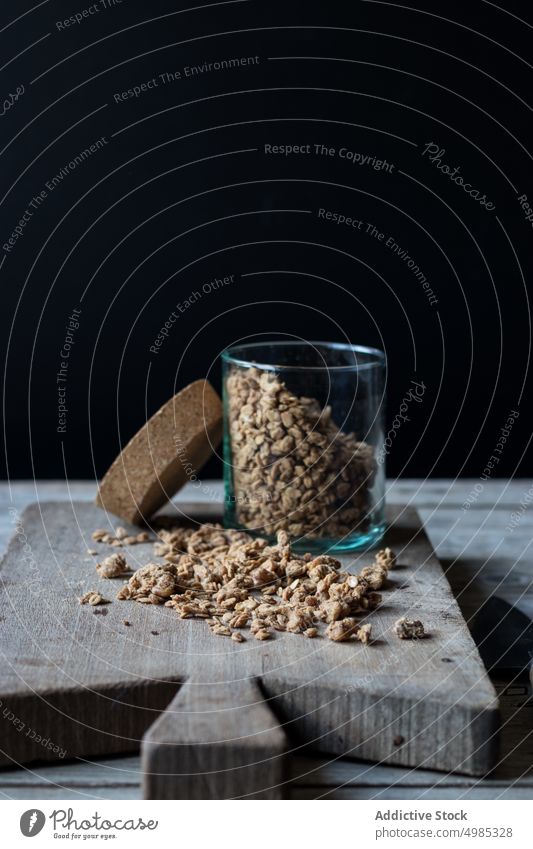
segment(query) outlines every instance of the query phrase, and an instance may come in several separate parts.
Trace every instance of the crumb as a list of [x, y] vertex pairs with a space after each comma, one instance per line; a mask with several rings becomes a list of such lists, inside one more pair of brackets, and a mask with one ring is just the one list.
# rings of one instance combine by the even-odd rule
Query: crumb
[[246, 611], [241, 611], [235, 614], [229, 614], [228, 623], [230, 627], [235, 628], [239, 628], [244, 627], [247, 625], [249, 618], [249, 613]]
[[158, 636], [160, 632], [156, 630], [152, 630], [151, 633], [153, 635]]
[[178, 568], [172, 564], [159, 565], [161, 564], [150, 563], [137, 570], [118, 592], [117, 598], [122, 600], [132, 599], [142, 603], [161, 604], [174, 594], [180, 592], [180, 584], [178, 572]]
[[395, 632], [399, 639], [420, 639], [426, 636], [423, 624], [420, 620], [413, 620], [403, 617], [396, 621], [394, 628], [395, 628]]
[[130, 621], [125, 619], [123, 622], [124, 626], [131, 626], [131, 622]]
[[346, 641], [352, 638], [356, 632], [358, 625], [357, 620], [347, 616], [346, 618], [332, 622], [326, 630], [326, 635], [331, 641], [340, 642]]
[[394, 738], [393, 742], [395, 746], [400, 746], [405, 742], [405, 738], [401, 735], [396, 735]]
[[92, 539], [98, 542], [108, 544], [114, 547], [120, 547], [132, 545], [149, 541], [150, 537], [148, 533], [144, 531], [137, 534], [130, 534], [123, 526], [118, 526], [113, 533], [102, 529], [95, 530], [92, 534]]
[[382, 588], [386, 582], [388, 573], [387, 569], [382, 566], [375, 564], [371, 566], [363, 568], [360, 574], [362, 578], [364, 578], [371, 590], [378, 590]]
[[366, 624], [360, 625], [355, 634], [357, 640], [364, 644], [368, 644], [371, 638], [372, 626], [368, 623]]
[[389, 547], [384, 549], [377, 552], [375, 556], [375, 564], [379, 567], [385, 568], [387, 571], [394, 568], [396, 565], [396, 556]]
[[103, 560], [101, 563], [97, 563], [95, 568], [101, 578], [114, 578], [122, 575], [129, 570], [125, 557], [119, 553], [111, 555]]
[[82, 595], [78, 600], [80, 605], [87, 604], [93, 606], [110, 603], [108, 600], [104, 599], [102, 595], [97, 591], [91, 590]]

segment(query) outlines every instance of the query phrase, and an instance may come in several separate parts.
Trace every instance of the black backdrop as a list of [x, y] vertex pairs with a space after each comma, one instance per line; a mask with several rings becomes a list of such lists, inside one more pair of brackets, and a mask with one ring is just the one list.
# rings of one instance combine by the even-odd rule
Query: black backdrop
[[[385, 348], [388, 360], [388, 417], [390, 425], [414, 379], [425, 386], [422, 402], [412, 405], [389, 454], [389, 474], [481, 476], [512, 410], [518, 414], [490, 475], [526, 473], [523, 456], [530, 434], [524, 385], [530, 348], [530, 316], [526, 291], [532, 267], [527, 201], [533, 205], [531, 134], [531, 11], [528, 3], [438, 2], [408, 7], [386, 2], [265, 2], [188, 3], [101, 0], [97, 3], [18, 0], [1, 10], [1, 222], [2, 336], [6, 366], [4, 408], [9, 476], [88, 477], [102, 473], [127, 438], [180, 386], [208, 372], [219, 387], [218, 352], [242, 336], [264, 334], [351, 341]], [[154, 341], [173, 310], [179, 316], [158, 348]], [[63, 355], [70, 316], [78, 316], [71, 333], [68, 362]], [[321, 209], [355, 220], [342, 224]], [[217, 460], [206, 471], [217, 475]]]

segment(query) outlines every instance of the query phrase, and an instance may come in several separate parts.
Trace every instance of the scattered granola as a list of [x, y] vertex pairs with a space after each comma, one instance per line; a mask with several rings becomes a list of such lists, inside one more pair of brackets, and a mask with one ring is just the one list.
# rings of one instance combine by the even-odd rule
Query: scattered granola
[[90, 590], [83, 594], [78, 600], [80, 605], [87, 604], [93, 606], [110, 603], [109, 600], [104, 599], [104, 598], [98, 591]]
[[226, 389], [229, 402], [229, 418], [233, 460], [233, 481], [236, 500], [236, 518], [241, 525], [273, 535], [283, 528], [292, 536], [341, 537], [366, 524], [371, 506], [370, 490], [377, 469], [372, 446], [356, 439], [355, 434], [342, 432], [331, 418], [331, 407], [321, 408], [316, 399], [294, 395], [276, 373], [249, 368], [244, 372], [236, 368], [227, 380]]
[[129, 571], [129, 568], [125, 558], [122, 554], [117, 553], [111, 555], [103, 560], [101, 563], [97, 563], [95, 568], [100, 577], [108, 579], [122, 576], [125, 572]]
[[[275, 545], [241, 531], [224, 529], [221, 525], [206, 523], [195, 529], [169, 525], [159, 528], [153, 553], [165, 559], [166, 563], [149, 563], [136, 571], [120, 588], [116, 598], [170, 607], [183, 619], [203, 619], [214, 635], [229, 637], [237, 643], [245, 640], [240, 630], [248, 628], [253, 636], [260, 641], [272, 638], [275, 631], [300, 634], [312, 639], [320, 636], [321, 622], [326, 624], [325, 635], [336, 643], [352, 639], [367, 644], [371, 639], [371, 624], [358, 624], [357, 616], [365, 616], [381, 603], [382, 595], [375, 590], [386, 583], [388, 571], [396, 561], [390, 549], [377, 552], [372, 565], [365, 567], [358, 576], [342, 570], [341, 562], [328, 555], [297, 554], [292, 549], [287, 532], [279, 530]], [[102, 562], [113, 569], [126, 561], [118, 552]]]
[[217, 622], [212, 628], [212, 632], [216, 635], [223, 636], [232, 636], [232, 632], [230, 628]]
[[378, 551], [375, 557], [375, 561], [377, 566], [385, 568], [387, 570], [394, 568], [396, 564], [396, 555], [388, 548]]
[[[130, 535], [122, 526], [116, 528], [114, 533], [101, 529], [95, 530], [92, 534], [92, 539], [97, 542], [108, 544], [114, 547], [121, 547], [125, 545], [132, 545], [149, 542], [150, 540], [150, 534], [144, 531]], [[97, 552], [88, 552], [92, 554]]]
[[399, 639], [420, 639], [426, 636], [423, 623], [419, 620], [414, 620], [404, 617], [403, 617], [395, 622], [395, 632]]

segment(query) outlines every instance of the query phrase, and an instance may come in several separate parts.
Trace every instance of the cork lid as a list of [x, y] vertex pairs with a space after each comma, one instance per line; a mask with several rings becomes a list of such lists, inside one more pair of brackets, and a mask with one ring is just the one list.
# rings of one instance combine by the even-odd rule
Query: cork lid
[[97, 505], [130, 522], [141, 524], [148, 519], [200, 470], [220, 443], [222, 436], [222, 401], [207, 380], [199, 380], [188, 385], [163, 405], [129, 441], [101, 480], [96, 501]]

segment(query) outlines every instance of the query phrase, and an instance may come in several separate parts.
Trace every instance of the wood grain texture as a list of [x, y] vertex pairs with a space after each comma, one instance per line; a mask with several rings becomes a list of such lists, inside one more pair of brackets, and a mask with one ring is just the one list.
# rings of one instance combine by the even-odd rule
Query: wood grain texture
[[[86, 549], [91, 545], [90, 532], [102, 523], [102, 512], [88, 503], [31, 506], [20, 522], [24, 535], [17, 534], [2, 565], [3, 595], [0, 626], [7, 659], [0, 677], [0, 696], [8, 710], [44, 739], [49, 738], [70, 756], [135, 750], [141, 736], [181, 681], [191, 680], [235, 685], [244, 679], [260, 679], [262, 689], [292, 742], [311, 744], [317, 750], [390, 763], [478, 774], [486, 771], [494, 759], [498, 702], [441, 568], [412, 509], [392, 508], [388, 541], [400, 554], [400, 567], [393, 574], [384, 609], [372, 616], [376, 633], [375, 645], [335, 644], [323, 639], [311, 641], [289, 634], [278, 634], [273, 641], [237, 643], [213, 636], [202, 622], [178, 620], [173, 610], [126, 602], [107, 605], [103, 614], [77, 604], [77, 597], [92, 587], [113, 598], [120, 583], [99, 579]], [[55, 756], [43, 744], [22, 736], [13, 721], [2, 718], [4, 763]], [[421, 642], [403, 643], [392, 634], [393, 622], [401, 615], [421, 615], [431, 636]], [[137, 546], [126, 550], [134, 569], [152, 557], [151, 547]], [[372, 559], [367, 554], [345, 564], [358, 570]], [[133, 624], [127, 628], [122, 624], [125, 617]]]
[[146, 799], [281, 799], [284, 791], [284, 758], [288, 745], [286, 736], [264, 699], [257, 683], [253, 679], [206, 684], [202, 681], [191, 679], [184, 684], [171, 704], [146, 733], [142, 746], [143, 790]]

